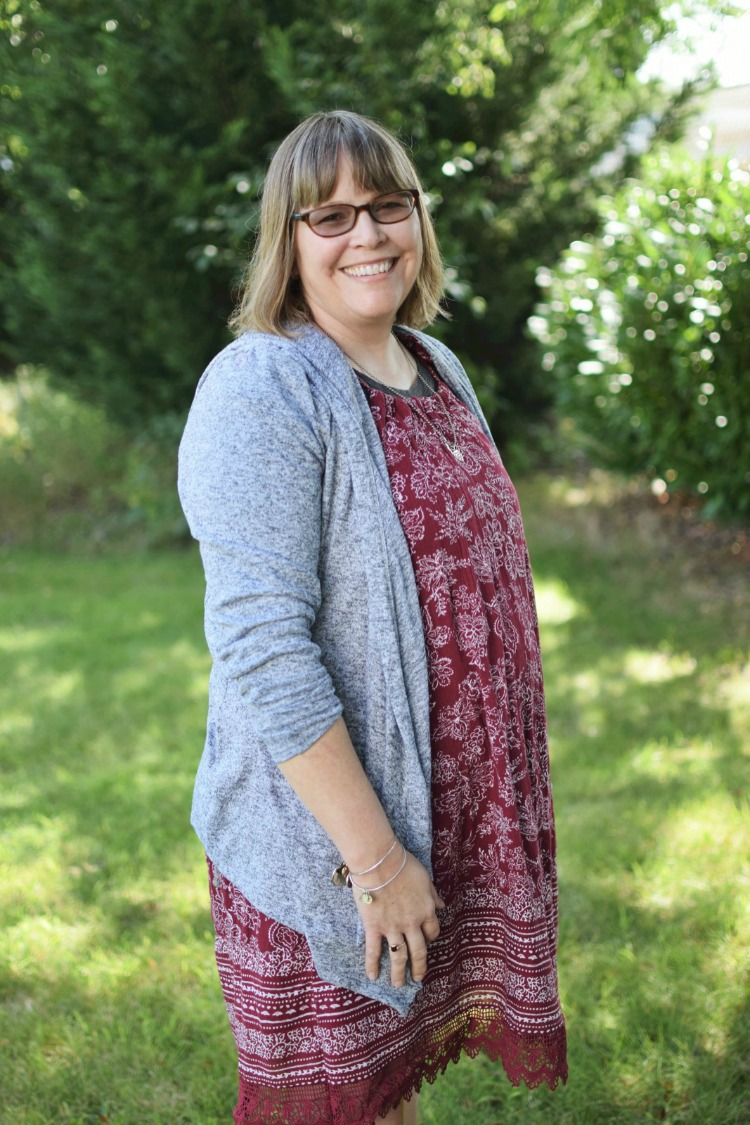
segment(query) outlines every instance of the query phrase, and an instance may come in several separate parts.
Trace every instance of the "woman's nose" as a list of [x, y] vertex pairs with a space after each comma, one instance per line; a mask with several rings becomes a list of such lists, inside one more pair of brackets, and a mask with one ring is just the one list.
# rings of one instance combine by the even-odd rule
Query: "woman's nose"
[[385, 237], [385, 233], [380, 225], [375, 221], [367, 209], [359, 212], [356, 218], [355, 224], [351, 232], [351, 237], [354, 243], [358, 245], [378, 245]]

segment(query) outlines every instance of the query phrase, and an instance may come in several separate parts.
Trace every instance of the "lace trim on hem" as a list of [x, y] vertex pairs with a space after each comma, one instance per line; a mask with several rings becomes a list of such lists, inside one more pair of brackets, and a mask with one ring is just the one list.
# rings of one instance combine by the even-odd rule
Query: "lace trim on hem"
[[396, 1059], [391, 1065], [366, 1079], [337, 1086], [323, 1083], [280, 1089], [249, 1084], [240, 1076], [239, 1100], [234, 1115], [235, 1125], [376, 1125], [378, 1117], [383, 1117], [403, 1100], [410, 1101], [426, 1081], [430, 1085], [465, 1053], [473, 1058], [483, 1051], [492, 1062], [500, 1061], [511, 1084], [517, 1088], [522, 1082], [531, 1090], [545, 1083], [554, 1090], [560, 1082], [567, 1083], [566, 1036], [564, 1025], [557, 1033], [532, 1040], [511, 1036], [501, 1016], [473, 1009], [443, 1025], [423, 1048], [416, 1059]]

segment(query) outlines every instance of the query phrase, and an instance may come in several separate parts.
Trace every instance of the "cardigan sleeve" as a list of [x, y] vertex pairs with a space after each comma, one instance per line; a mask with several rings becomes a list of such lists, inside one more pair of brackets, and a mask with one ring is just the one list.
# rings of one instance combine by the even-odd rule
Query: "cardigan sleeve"
[[319, 430], [316, 408], [302, 362], [291, 357], [282, 340], [236, 341], [213, 361], [200, 382], [179, 450], [179, 495], [192, 534], [199, 542], [206, 577], [205, 628], [207, 640], [218, 673], [236, 683], [247, 724], [278, 763], [304, 751], [328, 729], [343, 710], [311, 632], [322, 599], [318, 570], [321, 536], [321, 507], [325, 446]]

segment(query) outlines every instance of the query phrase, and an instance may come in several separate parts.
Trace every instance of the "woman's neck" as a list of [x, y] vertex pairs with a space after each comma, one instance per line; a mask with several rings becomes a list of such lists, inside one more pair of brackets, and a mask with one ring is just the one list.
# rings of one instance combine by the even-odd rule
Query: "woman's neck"
[[409, 390], [413, 384], [416, 376], [416, 368], [414, 362], [398, 340], [391, 329], [375, 334], [361, 335], [348, 331], [337, 325], [330, 327], [317, 326], [337, 344], [353, 367], [381, 383], [399, 390]]

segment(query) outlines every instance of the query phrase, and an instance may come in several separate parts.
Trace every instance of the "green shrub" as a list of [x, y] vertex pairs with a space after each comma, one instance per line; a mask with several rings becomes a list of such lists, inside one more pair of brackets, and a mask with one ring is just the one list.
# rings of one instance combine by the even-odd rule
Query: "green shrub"
[[110, 541], [149, 546], [177, 540], [188, 535], [176, 492], [176, 451], [184, 419], [174, 415], [156, 418], [134, 433], [112, 422], [103, 410], [49, 385], [44, 371], [23, 365], [12, 380], [0, 383], [0, 545], [34, 544], [49, 547], [95, 547]]
[[176, 480], [178, 447], [186, 417], [179, 413], [171, 413], [151, 419], [130, 443], [122, 464], [122, 474], [115, 487], [115, 494], [124, 504], [127, 514], [126, 522], [138, 530], [148, 546], [160, 545], [188, 537], [188, 530], [179, 501]]
[[528, 327], [546, 349], [543, 364], [552, 376], [558, 410], [594, 458], [615, 469], [649, 473], [656, 491], [694, 491], [706, 497], [706, 512], [738, 517], [750, 513], [750, 276], [749, 249], [750, 175], [734, 162], [696, 161], [664, 151], [646, 159], [640, 180], [628, 181], [614, 197], [601, 200], [602, 234], [572, 244], [554, 271], [540, 270], [537, 278], [546, 296]]
[[114, 469], [122, 443], [122, 431], [108, 421], [101, 410], [68, 394], [49, 388], [43, 372], [28, 366], [18, 368], [15, 380], [0, 384], [0, 541], [7, 543], [27, 542], [41, 538], [55, 538], [53, 528], [75, 516], [95, 524], [105, 517], [108, 507]]

